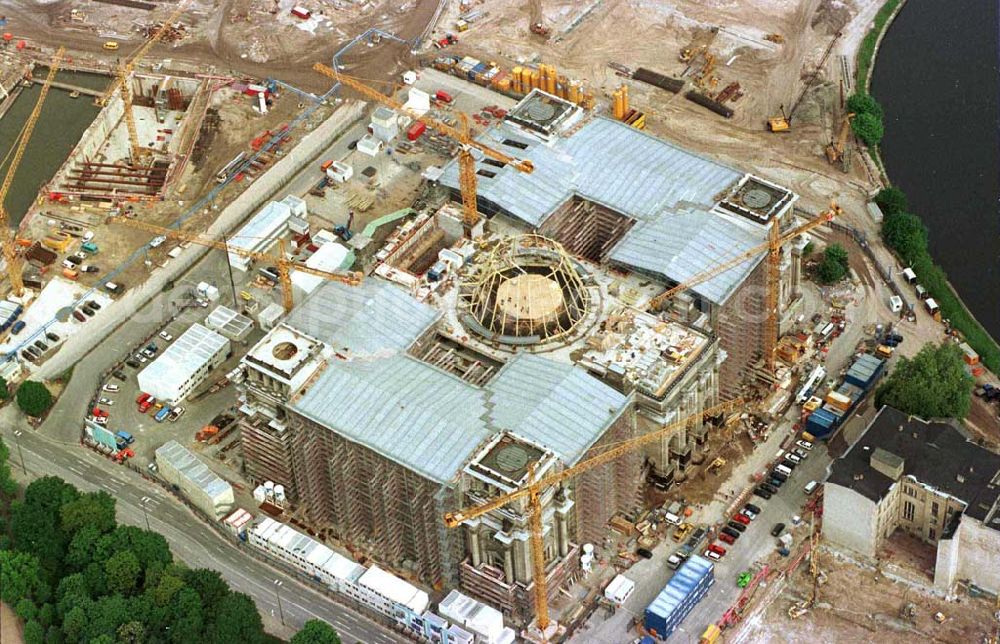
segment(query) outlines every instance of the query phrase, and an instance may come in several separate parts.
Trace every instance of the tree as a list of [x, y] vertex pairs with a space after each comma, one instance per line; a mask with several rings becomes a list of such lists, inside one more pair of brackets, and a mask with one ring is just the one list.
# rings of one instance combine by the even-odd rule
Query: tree
[[900, 254], [906, 262], [911, 264], [921, 255], [927, 253], [928, 231], [918, 216], [909, 213], [899, 212], [890, 215], [886, 215], [882, 223], [882, 236], [886, 243]]
[[879, 191], [873, 199], [882, 211], [884, 215], [890, 215], [908, 211], [908, 201], [904, 192], [900, 189], [896, 187], [890, 186]]
[[0, 401], [6, 401], [10, 396], [9, 385], [6, 379], [0, 376]]
[[17, 485], [15, 480], [13, 479], [9, 463], [10, 452], [6, 444], [0, 438], [0, 514], [6, 509], [8, 501], [13, 499], [17, 490]]
[[847, 111], [855, 113], [855, 115], [868, 114], [874, 115], [881, 120], [884, 115], [882, 107], [875, 98], [866, 93], [859, 92], [854, 94], [847, 99]]
[[109, 532], [116, 527], [115, 510], [115, 500], [107, 493], [102, 491], [82, 495], [77, 499], [62, 506], [60, 513], [62, 530], [69, 535], [73, 535], [85, 527], [93, 526], [101, 533]]
[[828, 284], [834, 283], [842, 279], [847, 273], [849, 269], [848, 253], [840, 244], [832, 244], [825, 249], [824, 254], [824, 258], [818, 269], [818, 275], [821, 281]]
[[932, 345], [927, 343], [913, 359], [901, 358], [894, 370], [878, 389], [876, 395], [876, 404], [880, 406], [887, 404], [905, 413], [927, 418], [942, 417], [964, 418], [970, 409], [973, 380], [965, 371], [962, 353], [955, 344]]
[[131, 593], [138, 587], [139, 576], [142, 570], [138, 558], [130, 550], [123, 550], [110, 557], [105, 564], [105, 571], [109, 590], [113, 593], [119, 593], [126, 596]]
[[43, 587], [42, 573], [38, 558], [30, 553], [2, 550], [0, 554], [0, 600], [14, 607], [23, 599], [30, 599], [44, 593], [37, 592]]
[[23, 637], [25, 644], [44, 644], [45, 640], [45, 630], [40, 623], [34, 620], [26, 621], [23, 631]]
[[19, 407], [26, 415], [35, 417], [42, 416], [51, 406], [53, 401], [51, 393], [44, 384], [36, 381], [27, 380], [17, 389], [16, 400]]
[[15, 614], [24, 621], [28, 621], [36, 618], [37, 614], [37, 608], [34, 602], [26, 597], [17, 602], [15, 609]]
[[207, 630], [206, 641], [213, 644], [229, 644], [236, 642], [243, 644], [260, 644], [263, 640], [262, 620], [252, 600], [246, 594], [230, 592], [215, 608], [214, 620]]
[[884, 126], [882, 120], [878, 117], [872, 114], [859, 114], [852, 120], [851, 125], [853, 131], [867, 146], [875, 146], [879, 144], [884, 134]]
[[311, 619], [305, 623], [302, 629], [291, 638], [291, 644], [341, 644], [341, 640], [337, 632], [327, 622], [317, 619]]
[[65, 614], [62, 626], [63, 632], [69, 641], [74, 642], [81, 640], [87, 628], [88, 620], [85, 609], [82, 606], [78, 605], [72, 608]]
[[144, 625], [141, 621], [132, 620], [121, 625], [117, 631], [117, 641], [122, 643], [131, 644], [136, 644], [145, 641], [145, 634], [146, 630]]
[[189, 587], [195, 590], [199, 596], [203, 606], [214, 606], [221, 602], [230, 592], [229, 588], [218, 571], [207, 569], [194, 569], [186, 572], [185, 581]]

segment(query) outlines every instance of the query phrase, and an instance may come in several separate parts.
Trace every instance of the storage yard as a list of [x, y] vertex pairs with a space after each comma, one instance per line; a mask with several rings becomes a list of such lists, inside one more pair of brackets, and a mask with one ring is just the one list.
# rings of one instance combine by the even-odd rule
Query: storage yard
[[[96, 99], [100, 111], [4, 241], [5, 276], [0, 312], [0, 374], [10, 383], [58, 380], [67, 391], [44, 418], [18, 419], [53, 441], [106, 456], [108, 468], [128, 467], [255, 557], [372, 621], [416, 641], [510, 642], [745, 641], [760, 639], [859, 641], [889, 631], [954, 642], [975, 640], [999, 591], [988, 576], [951, 589], [948, 601], [880, 579], [823, 541], [823, 480], [875, 417], [874, 391], [900, 359], [950, 337], [933, 304], [880, 242], [872, 196], [881, 183], [858, 141], [836, 142], [855, 52], [879, 1], [750, 1], [722, 7], [693, 2], [370, 2], [186, 1], [175, 5], [109, 0], [10, 10], [11, 39], [0, 53], [0, 84], [40, 84], [35, 113], [50, 90]], [[970, 421], [979, 435], [995, 442], [1000, 433], [991, 375], [968, 345], [955, 342], [979, 389]], [[844, 279], [822, 285], [817, 266], [834, 243], [850, 251]], [[109, 83], [87, 95], [45, 68], [86, 69]], [[809, 557], [816, 552], [825, 577], [819, 598], [807, 596], [817, 575]], [[50, 26], [66, 34], [64, 49], [43, 37]], [[275, 633], [287, 630], [280, 614], [263, 617]], [[903, 621], [890, 603], [920, 606]], [[855, 583], [880, 599], [862, 605]]]

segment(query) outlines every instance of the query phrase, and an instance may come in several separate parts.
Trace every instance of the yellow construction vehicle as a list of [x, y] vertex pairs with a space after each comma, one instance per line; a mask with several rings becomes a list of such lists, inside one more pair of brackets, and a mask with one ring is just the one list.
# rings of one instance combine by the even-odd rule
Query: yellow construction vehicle
[[694, 526], [688, 522], [684, 522], [677, 527], [673, 533], [672, 538], [674, 541], [679, 543], [685, 540], [690, 535], [694, 528]]
[[768, 241], [750, 249], [699, 273], [650, 300], [646, 308], [650, 310], [656, 310], [676, 295], [731, 269], [767, 251], [767, 268], [765, 336], [764, 356], [769, 368], [773, 370], [777, 343], [777, 310], [780, 285], [780, 254], [782, 245], [798, 236], [826, 223], [842, 213], [842, 209], [833, 201], [829, 209], [813, 219], [790, 230], [784, 234], [780, 234], [778, 218], [773, 219], [769, 230]]
[[250, 251], [233, 247], [223, 241], [216, 240], [197, 234], [166, 228], [120, 216], [108, 218], [109, 223], [122, 224], [158, 235], [210, 247], [257, 261], [265, 262], [276, 267], [282, 292], [284, 309], [287, 314], [294, 308], [293, 293], [290, 275], [292, 270], [317, 276], [332, 281], [342, 282], [353, 286], [361, 283], [363, 275], [359, 273], [333, 273], [308, 267], [288, 259], [285, 252], [284, 240], [279, 241], [279, 252], [277, 256], [255, 251]]
[[405, 108], [403, 104], [395, 98], [377, 91], [359, 80], [339, 72], [321, 63], [317, 63], [313, 65], [314, 70], [353, 89], [366, 98], [386, 106], [428, 126], [460, 143], [459, 158], [459, 180], [463, 205], [463, 223], [468, 237], [479, 220], [477, 201], [477, 185], [475, 159], [471, 151], [476, 150], [495, 161], [510, 166], [523, 173], [532, 173], [534, 168], [531, 160], [519, 160], [475, 140], [471, 135], [467, 115], [456, 111], [462, 126], [460, 130], [452, 127], [427, 115], [422, 115]]
[[781, 116], [769, 118], [767, 123], [769, 131], [774, 132], [784, 132], [790, 130], [790, 120], [784, 111], [784, 107], [783, 105], [780, 106]]
[[778, 44], [783, 44], [785, 40], [782, 34], [772, 33], [764, 36], [764, 40], [766, 40]]
[[12, 185], [14, 177], [22, 160], [28, 143], [33, 133], [52, 82], [60, 67], [66, 48], [60, 47], [54, 56], [49, 66], [49, 71], [32, 111], [21, 130], [9, 165], [3, 181], [0, 185], [0, 245], [12, 291], [15, 296], [19, 297], [24, 293], [21, 259], [17, 252], [16, 231], [11, 227], [4, 203]]
[[472, 520], [504, 507], [517, 500], [528, 499], [529, 542], [532, 555], [532, 579], [534, 586], [534, 602], [538, 629], [544, 634], [551, 624], [548, 609], [547, 585], [540, 497], [546, 489], [560, 484], [588, 470], [613, 461], [624, 455], [662, 438], [670, 433], [701, 419], [731, 412], [744, 403], [740, 398], [705, 409], [702, 413], [692, 415], [643, 435], [620, 442], [595, 455], [561, 471], [540, 478], [530, 477], [531, 483], [495, 498], [484, 504], [445, 514], [444, 521], [447, 527], [456, 528], [466, 521]]
[[712, 462], [707, 469], [711, 471], [717, 470], [723, 467], [727, 464], [727, 460], [721, 457], [716, 457]]
[[826, 146], [825, 151], [828, 161], [833, 164], [844, 160], [846, 142], [850, 131], [851, 122], [856, 115], [853, 113], [849, 113], [844, 116], [839, 134], [831, 143]]

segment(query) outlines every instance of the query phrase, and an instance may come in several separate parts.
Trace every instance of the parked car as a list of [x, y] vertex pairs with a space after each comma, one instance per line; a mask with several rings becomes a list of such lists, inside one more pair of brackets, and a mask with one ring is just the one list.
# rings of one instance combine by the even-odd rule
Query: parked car
[[751, 520], [748, 516], [742, 513], [737, 513], [733, 515], [732, 520], [736, 521], [745, 525], [750, 525]]
[[141, 352], [145, 357], [149, 359], [153, 359], [155, 356], [155, 352], [148, 349], [143, 349]]
[[91, 421], [103, 426], [106, 426], [108, 422], [108, 418], [100, 416], [94, 416], [90, 418]]
[[743, 516], [747, 518], [751, 522], [757, 518], [757, 514], [746, 508], [743, 508], [738, 514]]
[[158, 347], [155, 343], [151, 342], [145, 348], [145, 349], [154, 353], [158, 352]]
[[795, 447], [792, 452], [801, 459], [804, 460], [808, 457], [809, 452], [806, 451], [799, 447]]
[[145, 363], [149, 360], [145, 356], [140, 353], [136, 353], [138, 354], [135, 354], [134, 359], [141, 363]]
[[32, 344], [36, 347], [42, 352], [43, 352], [47, 351], [49, 347], [48, 346], [44, 341], [40, 340], [37, 340]]
[[746, 530], [747, 526], [741, 522], [736, 521], [732, 520], [727, 523], [727, 527], [728, 527], [740, 533], [744, 532]]
[[746, 503], [744, 507], [748, 509], [757, 515], [758, 515], [762, 512], [761, 508], [751, 503]]
[[95, 311], [90, 307], [86, 303], [79, 308], [88, 317], [92, 317], [95, 315]]
[[777, 479], [783, 482], [788, 481], [788, 476], [783, 473], [776, 470], [772, 470], [769, 476], [773, 479]]
[[789, 461], [793, 462], [797, 465], [801, 463], [802, 458], [793, 453], [787, 453], [784, 458]]
[[771, 477], [766, 483], [771, 486], [777, 489], [780, 489], [784, 482], [783, 480], [777, 478]]
[[57, 342], [60, 340], [60, 336], [59, 336], [53, 332], [50, 331], [45, 333], [46, 338], [50, 340], [52, 342]]
[[142, 365], [136, 360], [131, 358], [127, 360], [126, 361], [126, 365], [132, 368], [138, 368]]
[[167, 421], [174, 422], [184, 414], [186, 410], [184, 407], [179, 406], [172, 409]]
[[115, 404], [115, 401], [105, 397], [101, 397], [98, 402], [105, 405], [112, 406]]
[[703, 555], [707, 558], [712, 559], [717, 561], [721, 559], [723, 555], [721, 555], [717, 552], [710, 549], [706, 549]]
[[89, 300], [85, 303], [96, 311], [96, 310], [100, 310], [102, 308], [100, 304], [94, 300]]
[[771, 498], [772, 494], [766, 489], [762, 486], [758, 486], [754, 488], [753, 493], [757, 496], [763, 499], [767, 500]]
[[18, 334], [25, 328], [26, 324], [23, 320], [18, 320], [20, 321], [15, 322], [11, 328], [11, 334], [14, 335]]
[[37, 357], [29, 353], [27, 349], [23, 350], [22, 349], [21, 355], [23, 359], [33, 362], [35, 362]]
[[126, 381], [126, 376], [123, 372], [119, 370], [116, 370], [112, 372], [112, 376], [117, 379], [121, 381]]
[[737, 539], [741, 536], [740, 532], [727, 526], [722, 528], [720, 532], [721, 532], [720, 537], [723, 535], [727, 535], [733, 538], [733, 539]]
[[653, 553], [649, 550], [642, 547], [636, 548], [636, 554], [646, 559], [650, 559], [653, 557]]
[[736, 539], [729, 534], [725, 533], [720, 533], [718, 537], [719, 540], [731, 545], [735, 544]]
[[778, 493], [778, 489], [774, 486], [766, 482], [762, 482], [759, 486], [765, 490], [773, 495]]
[[808, 451], [812, 449], [813, 445], [811, 442], [804, 440], [798, 440], [796, 443], [797, 446], [803, 449]]
[[725, 555], [727, 551], [725, 548], [716, 544], [711, 544], [713, 545], [708, 546], [708, 550], [715, 552], [721, 556]]
[[108, 383], [102, 386], [103, 391], [114, 393], [120, 391], [120, 386], [112, 383]]
[[81, 322], [86, 322], [86, 318], [87, 319], [79, 309], [75, 309], [72, 314], [74, 318]]
[[681, 565], [686, 558], [680, 556], [676, 553], [669, 555], [666, 563], [668, 568], [675, 570]]
[[812, 480], [804, 486], [804, 490], [807, 495], [813, 494], [817, 488], [819, 484], [817, 480]]
[[779, 522], [774, 525], [770, 532], [771, 536], [777, 537], [784, 531], [785, 527], [784, 523]]
[[161, 331], [159, 334], [159, 338], [160, 337], [167, 342], [168, 342], [172, 341], [173, 337], [173, 336], [165, 331]]

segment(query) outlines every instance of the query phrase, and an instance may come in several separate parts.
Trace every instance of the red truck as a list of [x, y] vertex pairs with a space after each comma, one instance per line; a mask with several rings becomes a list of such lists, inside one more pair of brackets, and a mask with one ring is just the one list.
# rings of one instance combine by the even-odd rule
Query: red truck
[[448, 93], [443, 90], [438, 89], [435, 94], [435, 99], [443, 103], [450, 103], [453, 101], [453, 97]]
[[426, 130], [426, 124], [421, 121], [417, 121], [410, 126], [407, 131], [407, 137], [409, 141], [416, 141]]

